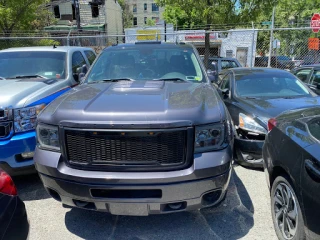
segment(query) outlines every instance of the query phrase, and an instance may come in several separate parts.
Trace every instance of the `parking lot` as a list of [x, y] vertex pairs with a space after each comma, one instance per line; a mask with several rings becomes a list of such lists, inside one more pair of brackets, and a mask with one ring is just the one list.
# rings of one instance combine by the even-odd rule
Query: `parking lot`
[[62, 207], [60, 203], [52, 199], [45, 191], [37, 175], [16, 178], [15, 181], [21, 197], [24, 201], [26, 205], [31, 227], [30, 232], [29, 239], [117, 239], [143, 240], [150, 239], [154, 240], [161, 239], [266, 239], [271, 240], [276, 238], [273, 227], [270, 211], [270, 200], [264, 173], [261, 171], [250, 170], [239, 166], [235, 166], [226, 200], [217, 207], [213, 208], [204, 209], [200, 211], [187, 212], [165, 215], [158, 215], [142, 217], [113, 216], [103, 213]]

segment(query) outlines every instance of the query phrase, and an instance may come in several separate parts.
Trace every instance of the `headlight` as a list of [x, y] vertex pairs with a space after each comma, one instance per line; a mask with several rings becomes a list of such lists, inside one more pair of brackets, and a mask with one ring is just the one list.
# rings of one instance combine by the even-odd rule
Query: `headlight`
[[36, 120], [37, 116], [40, 112], [45, 106], [45, 104], [40, 104], [42, 105], [36, 105], [36, 106], [18, 109], [14, 109], [14, 123], [15, 131], [16, 133], [23, 132], [35, 129], [36, 124]]
[[240, 128], [247, 131], [262, 134], [267, 134], [267, 130], [256, 122], [251, 118], [242, 113], [240, 113], [239, 116], [239, 128]]
[[58, 132], [58, 127], [46, 125], [39, 124], [37, 127], [36, 131], [37, 135], [37, 139], [39, 148], [57, 151], [60, 151], [59, 137]]
[[203, 126], [199, 126], [195, 128], [195, 153], [204, 152], [222, 149], [223, 148], [227, 146], [229, 139], [227, 135], [229, 135], [229, 130], [231, 135], [231, 130], [228, 122], [227, 126], [223, 123], [221, 124], [216, 124]]

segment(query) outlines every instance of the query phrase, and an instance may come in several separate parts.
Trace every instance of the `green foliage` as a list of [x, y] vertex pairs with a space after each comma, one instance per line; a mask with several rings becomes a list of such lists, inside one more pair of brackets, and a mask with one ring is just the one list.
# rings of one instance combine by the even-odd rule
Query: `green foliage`
[[11, 40], [4, 39], [6, 40], [0, 40], [0, 50], [9, 48], [18, 47], [22, 47], [41, 46], [51, 46], [55, 45], [58, 46], [61, 44], [58, 41], [50, 39], [14, 39], [16, 40], [10, 39]]
[[156, 21], [152, 19], [147, 19], [147, 21], [146, 25], [149, 26], [155, 26], [156, 25]]
[[118, 0], [118, 2], [120, 5], [123, 11], [122, 15], [123, 19], [123, 22], [124, 28], [128, 28], [133, 27], [133, 13], [131, 12], [129, 4], [124, 0]]
[[172, 23], [182, 28], [186, 27], [191, 28], [200, 28], [210, 24], [237, 24], [240, 22], [248, 22], [255, 21], [259, 16], [262, 8], [265, 11], [270, 11], [275, 1], [276, 0], [266, 0], [262, 1], [250, 0], [196, 0], [198, 1], [190, 0], [156, 0], [157, 4], [166, 7], [163, 15], [165, 20], [169, 23]]
[[52, 13], [43, 7], [45, 3], [49, 2], [49, 0], [0, 0], [0, 29], [7, 37], [11, 36], [12, 32], [18, 30], [22, 30], [24, 31], [29, 30], [42, 29], [44, 25], [48, 24], [52, 19]]

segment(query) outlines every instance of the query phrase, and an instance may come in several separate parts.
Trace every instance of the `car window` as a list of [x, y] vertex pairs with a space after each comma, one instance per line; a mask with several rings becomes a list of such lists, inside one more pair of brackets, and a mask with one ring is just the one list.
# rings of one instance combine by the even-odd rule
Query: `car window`
[[87, 80], [88, 82], [97, 81], [105, 79], [111, 79], [128, 78], [136, 80], [153, 80], [179, 78], [184, 80], [197, 82], [206, 81], [204, 74], [197, 59], [196, 54], [192, 48], [183, 48], [161, 47], [154, 48], [154, 46], [136, 45], [126, 49], [119, 49], [115, 48], [106, 50], [100, 55], [89, 74]]
[[295, 74], [301, 81], [306, 82], [308, 81], [308, 77], [312, 70], [313, 69], [300, 69], [302, 70], [298, 70]]
[[238, 65], [235, 61], [229, 60], [221, 60], [221, 65], [222, 69], [226, 69], [239, 67]]
[[85, 51], [84, 51], [87, 58], [90, 64], [91, 66], [94, 61], [96, 57], [95, 53], [92, 51], [87, 50]]
[[309, 131], [310, 131], [311, 135], [315, 138], [320, 141], [320, 118], [315, 118], [317, 119], [314, 119], [307, 123]]
[[4, 52], [0, 53], [0, 76], [6, 78], [14, 78], [17, 76], [28, 76], [39, 75], [48, 78], [64, 79], [66, 76], [66, 52], [40, 51], [15, 51], [13, 52]]
[[311, 83], [315, 85], [320, 83], [320, 70], [316, 70], [313, 75], [311, 81]]
[[235, 90], [237, 94], [241, 97], [246, 97], [269, 98], [290, 98], [299, 97], [312, 96], [311, 95], [307, 88], [295, 77], [289, 73], [256, 73], [250, 74], [236, 75], [236, 83]]
[[228, 74], [224, 76], [220, 84], [220, 89], [230, 89], [230, 74]]
[[78, 52], [74, 52], [72, 56], [72, 69], [73, 73], [76, 73], [77, 69], [77, 68], [81, 67], [86, 64], [86, 63], [85, 59], [81, 53], [82, 52], [76, 51]]

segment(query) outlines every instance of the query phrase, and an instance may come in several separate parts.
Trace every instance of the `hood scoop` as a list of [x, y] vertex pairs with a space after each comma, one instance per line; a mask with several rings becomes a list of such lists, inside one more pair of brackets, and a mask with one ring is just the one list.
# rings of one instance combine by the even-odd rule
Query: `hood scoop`
[[164, 88], [165, 84], [163, 81], [133, 81], [131, 82], [127, 81], [124, 81], [120, 82], [114, 83], [111, 89], [115, 91], [130, 91], [149, 90], [160, 90]]

